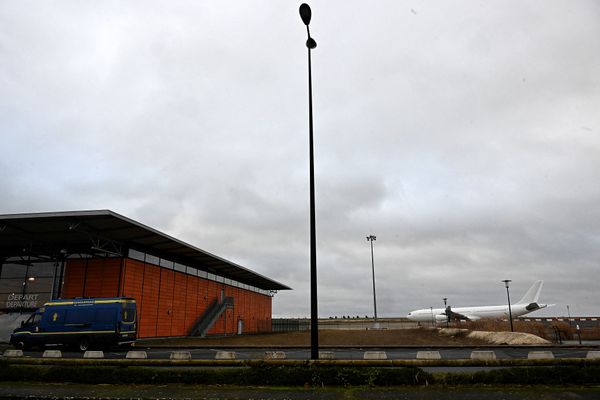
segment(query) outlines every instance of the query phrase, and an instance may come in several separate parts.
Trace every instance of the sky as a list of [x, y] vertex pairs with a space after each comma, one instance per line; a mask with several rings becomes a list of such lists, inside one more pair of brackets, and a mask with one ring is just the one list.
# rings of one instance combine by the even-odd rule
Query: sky
[[[600, 3], [594, 0], [377, 1], [313, 0], [311, 33], [318, 45], [312, 52], [314, 113], [318, 291], [320, 316], [373, 316], [372, 269], [369, 234], [376, 235], [374, 254], [378, 316], [400, 317], [417, 308], [441, 307], [445, 296], [451, 306], [504, 304], [507, 296], [502, 279], [511, 279], [511, 298], [518, 299], [536, 279], [546, 281], [540, 301], [557, 305], [532, 315], [567, 315], [600, 315], [600, 111]], [[273, 317], [305, 317], [310, 315], [309, 282], [308, 85], [306, 30], [298, 14], [299, 2], [274, 0], [226, 1], [40, 1], [2, 0], [0, 12], [0, 214], [109, 209], [292, 287], [274, 296]]]

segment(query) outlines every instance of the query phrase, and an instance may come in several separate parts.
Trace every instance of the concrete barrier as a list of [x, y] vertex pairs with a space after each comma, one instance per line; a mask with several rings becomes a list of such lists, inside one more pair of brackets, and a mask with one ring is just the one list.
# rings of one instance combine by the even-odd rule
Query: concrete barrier
[[441, 354], [437, 351], [418, 351], [416, 355], [417, 360], [418, 359], [423, 359], [432, 360], [441, 359]]
[[319, 359], [327, 360], [331, 360], [335, 358], [334, 353], [335, 352], [329, 351], [320, 351], [319, 354]]
[[91, 358], [93, 359], [104, 358], [104, 354], [103, 351], [89, 351], [89, 350], [84, 353], [83, 358]]
[[285, 352], [281, 351], [269, 351], [265, 352], [265, 359], [284, 359], [287, 357], [286, 356]]
[[172, 351], [170, 355], [170, 359], [175, 360], [190, 360], [192, 359], [191, 354], [189, 351]]
[[600, 359], [600, 351], [588, 351], [586, 357], [588, 359]]
[[145, 351], [141, 351], [133, 350], [132, 351], [128, 351], [126, 355], [126, 359], [148, 359], [147, 354]]
[[215, 354], [215, 359], [220, 360], [232, 360], [236, 359], [236, 353], [231, 351], [217, 351], [216, 356]]
[[363, 359], [368, 360], [386, 360], [387, 356], [386, 352], [382, 351], [365, 351], [363, 355]]
[[472, 351], [471, 354], [470, 358], [472, 359], [479, 360], [494, 360], [497, 358], [495, 352], [493, 351]]
[[60, 350], [45, 350], [43, 353], [42, 357], [45, 358], [62, 358], [62, 354]]
[[3, 356], [6, 357], [23, 357], [23, 351], [21, 350], [12, 349], [8, 349], [4, 351]]
[[527, 358], [530, 359], [554, 359], [554, 355], [552, 351], [530, 351]]

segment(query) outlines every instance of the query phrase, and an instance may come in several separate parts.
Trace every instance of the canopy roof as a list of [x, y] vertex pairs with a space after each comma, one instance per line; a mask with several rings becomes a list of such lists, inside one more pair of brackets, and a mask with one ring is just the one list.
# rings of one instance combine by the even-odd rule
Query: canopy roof
[[79, 211], [0, 215], [0, 258], [24, 256], [53, 259], [63, 256], [81, 255], [107, 255], [126, 256], [129, 248], [145, 252], [155, 256], [177, 262], [266, 290], [287, 290], [289, 287], [236, 264], [219, 257], [109, 210], [96, 210], [92, 211]]

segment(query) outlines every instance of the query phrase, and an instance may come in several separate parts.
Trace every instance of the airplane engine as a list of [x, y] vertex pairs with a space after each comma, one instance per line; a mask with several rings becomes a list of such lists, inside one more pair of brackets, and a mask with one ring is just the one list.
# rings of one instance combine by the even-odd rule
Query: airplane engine
[[446, 315], [439, 315], [439, 314], [435, 316], [435, 321], [438, 322], [446, 322], [447, 320], [447, 319]]

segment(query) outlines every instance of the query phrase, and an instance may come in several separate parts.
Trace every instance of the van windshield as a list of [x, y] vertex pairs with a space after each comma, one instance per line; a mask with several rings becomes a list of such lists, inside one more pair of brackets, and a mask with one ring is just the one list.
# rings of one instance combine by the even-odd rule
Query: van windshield
[[36, 313], [37, 314], [33, 314], [26, 320], [25, 325], [33, 325], [37, 324], [41, 321], [42, 317], [42, 314]]

